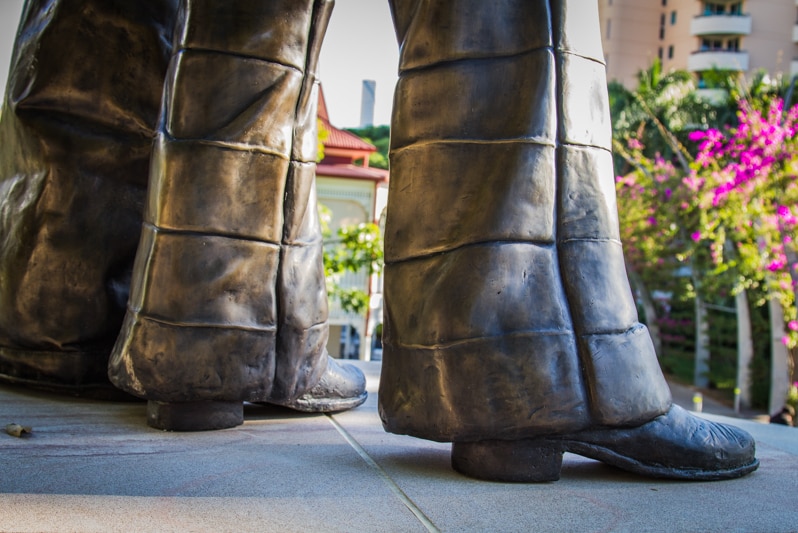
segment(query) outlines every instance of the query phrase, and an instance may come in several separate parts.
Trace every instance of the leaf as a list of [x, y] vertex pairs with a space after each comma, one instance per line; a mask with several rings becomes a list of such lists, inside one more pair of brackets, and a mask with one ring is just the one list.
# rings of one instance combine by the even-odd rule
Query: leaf
[[20, 438], [24, 435], [32, 433], [32, 426], [23, 426], [19, 424], [15, 423], [10, 423], [5, 426], [6, 433], [12, 436]]

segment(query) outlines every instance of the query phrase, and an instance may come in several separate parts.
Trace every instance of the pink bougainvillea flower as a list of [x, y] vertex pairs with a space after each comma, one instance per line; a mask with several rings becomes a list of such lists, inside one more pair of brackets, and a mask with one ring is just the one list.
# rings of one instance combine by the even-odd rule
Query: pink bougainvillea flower
[[683, 178], [682, 182], [688, 189], [694, 192], [698, 192], [704, 184], [705, 180], [694, 175], [690, 175]]
[[701, 140], [705, 138], [706, 134], [705, 132], [700, 130], [696, 130], [689, 133], [688, 136], [689, 140], [696, 142]]
[[627, 147], [628, 145], [629, 149], [636, 150], [642, 150], [644, 146], [643, 145], [639, 140], [634, 138], [630, 138], [627, 142]]
[[788, 206], [780, 205], [777, 208], [777, 214], [785, 224], [792, 225], [796, 225], [798, 222], [798, 217], [796, 217]]
[[776, 272], [782, 269], [786, 264], [786, 260], [783, 256], [773, 260], [767, 267], [768, 270], [772, 272]]

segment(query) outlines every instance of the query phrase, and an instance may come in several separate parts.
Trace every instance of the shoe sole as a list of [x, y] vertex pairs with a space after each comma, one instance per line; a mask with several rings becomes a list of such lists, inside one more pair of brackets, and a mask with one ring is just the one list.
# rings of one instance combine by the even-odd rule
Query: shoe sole
[[563, 453], [568, 452], [594, 459], [623, 470], [649, 477], [688, 481], [712, 481], [738, 478], [758, 469], [759, 461], [755, 459], [752, 463], [734, 468], [709, 470], [694, 468], [681, 468], [645, 463], [617, 453], [607, 448], [576, 441], [545, 439], [531, 440], [486, 440], [474, 442], [453, 442], [451, 458], [452, 467], [457, 471], [470, 477], [489, 481], [534, 483], [557, 481], [560, 477]]
[[564, 451], [591, 458], [621, 469], [646, 476], [664, 479], [698, 481], [713, 481], [731, 479], [741, 477], [756, 470], [760, 464], [756, 458], [752, 463], [727, 469], [711, 470], [672, 467], [661, 465], [643, 463], [630, 457], [624, 456], [607, 448], [575, 441], [558, 441]]
[[366, 400], [368, 395], [367, 392], [363, 392], [360, 396], [348, 398], [334, 398], [336, 399], [323, 398], [301, 397], [290, 402], [283, 403], [269, 402], [301, 412], [314, 413], [330, 413], [348, 410], [363, 404]]

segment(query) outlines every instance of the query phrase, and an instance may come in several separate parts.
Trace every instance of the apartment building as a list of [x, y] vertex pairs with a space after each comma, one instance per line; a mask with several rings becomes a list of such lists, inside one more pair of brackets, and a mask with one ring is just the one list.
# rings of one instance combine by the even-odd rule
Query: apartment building
[[798, 73], [798, 0], [599, 0], [600, 20], [609, 80], [616, 80], [631, 88], [636, 84], [636, 72], [649, 67], [656, 57], [661, 60], [665, 70], [684, 69], [695, 73], [700, 81], [704, 72], [713, 68], [736, 71], [748, 76], [763, 68], [773, 75], [779, 74], [790, 76]]

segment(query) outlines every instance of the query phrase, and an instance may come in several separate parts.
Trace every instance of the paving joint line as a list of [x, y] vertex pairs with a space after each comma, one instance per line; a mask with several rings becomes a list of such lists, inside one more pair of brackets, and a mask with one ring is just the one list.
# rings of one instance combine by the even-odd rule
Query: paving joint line
[[397, 497], [415, 516], [430, 533], [442, 533], [435, 525], [424, 513], [407, 495], [385, 471], [385, 470], [375, 462], [366, 451], [346, 429], [330, 414], [326, 413], [326, 417], [347, 442], [358, 454], [365, 463], [377, 472], [387, 486]]

